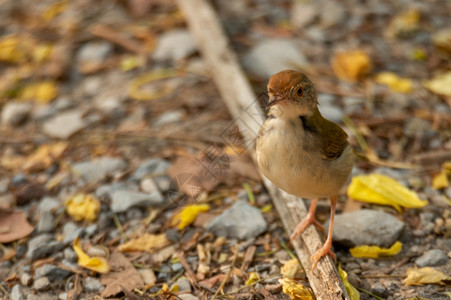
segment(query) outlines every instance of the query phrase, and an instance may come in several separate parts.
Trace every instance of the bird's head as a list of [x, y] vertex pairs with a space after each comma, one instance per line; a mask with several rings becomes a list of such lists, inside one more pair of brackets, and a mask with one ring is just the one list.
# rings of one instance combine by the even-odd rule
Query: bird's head
[[317, 108], [317, 93], [310, 79], [302, 73], [292, 70], [286, 70], [275, 74], [270, 79], [267, 88], [269, 97], [269, 101], [267, 107], [269, 110], [269, 114], [286, 119], [297, 118], [300, 116], [311, 116]]

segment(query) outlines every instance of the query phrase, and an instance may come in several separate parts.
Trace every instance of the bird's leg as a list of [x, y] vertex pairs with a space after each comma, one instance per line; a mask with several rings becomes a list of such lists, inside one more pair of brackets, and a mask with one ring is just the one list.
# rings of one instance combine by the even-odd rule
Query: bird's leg
[[330, 221], [327, 239], [322, 248], [321, 248], [313, 254], [311, 258], [313, 263], [313, 270], [315, 270], [318, 262], [322, 257], [328, 254], [335, 260], [336, 258], [335, 254], [331, 251], [332, 241], [333, 232], [334, 220], [335, 213], [337, 201], [337, 195], [335, 195], [331, 197], [331, 210]]
[[315, 219], [315, 214], [318, 198], [314, 198], [316, 199], [312, 199], [312, 202], [309, 209], [307, 216], [297, 225], [290, 238], [290, 243], [294, 240], [297, 235], [303, 233], [308, 226], [312, 224], [319, 228], [320, 230], [324, 231], [324, 229], [322, 225]]

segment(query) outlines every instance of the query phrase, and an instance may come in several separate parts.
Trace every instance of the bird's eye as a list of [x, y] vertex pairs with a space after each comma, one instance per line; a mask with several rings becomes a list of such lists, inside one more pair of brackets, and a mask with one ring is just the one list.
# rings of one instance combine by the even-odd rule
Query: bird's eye
[[302, 96], [304, 91], [302, 88], [298, 88], [296, 92], [298, 96]]

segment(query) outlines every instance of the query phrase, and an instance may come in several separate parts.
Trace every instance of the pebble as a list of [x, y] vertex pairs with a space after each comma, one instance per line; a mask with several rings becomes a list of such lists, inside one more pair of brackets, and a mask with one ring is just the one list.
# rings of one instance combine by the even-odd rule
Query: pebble
[[183, 300], [199, 300], [199, 298], [198, 297], [191, 294], [179, 294], [181, 295], [177, 295], [177, 297]]
[[68, 247], [64, 249], [63, 254], [65, 259], [71, 262], [76, 262], [78, 258], [77, 253], [76, 255], [75, 251]]
[[96, 98], [94, 103], [96, 107], [104, 113], [109, 115], [117, 117], [123, 117], [125, 112], [123, 105], [122, 107], [122, 102], [120, 97], [116, 95], [103, 95], [105, 96], [98, 97]]
[[[27, 300], [54, 300], [55, 298], [55, 296], [49, 293], [40, 293], [38, 294], [28, 294]], [[67, 298], [64, 299], [67, 300]]]
[[155, 283], [157, 279], [153, 270], [151, 269], [138, 269], [138, 271], [140, 274], [142, 278], [145, 285], [148, 286], [153, 286]]
[[104, 41], [94, 41], [85, 44], [80, 48], [77, 54], [77, 60], [79, 64], [100, 63], [107, 59], [113, 52], [113, 46], [110, 42]]
[[415, 264], [420, 267], [433, 266], [438, 266], [446, 264], [449, 260], [447, 256], [442, 250], [438, 249], [433, 249], [426, 252], [415, 260]]
[[13, 300], [25, 300], [25, 296], [23, 290], [23, 289], [19, 284], [15, 284], [17, 285], [14, 285], [11, 291], [10, 295], [10, 299]]
[[159, 206], [164, 203], [164, 198], [159, 191], [154, 191], [153, 193], [149, 194], [127, 190], [119, 190], [112, 193], [111, 198], [111, 209], [114, 213], [118, 213], [127, 211], [130, 207], [140, 207]]
[[51, 211], [59, 207], [60, 205], [60, 201], [59, 201], [55, 198], [46, 196], [42, 198], [38, 206], [38, 212], [42, 214], [44, 212]]
[[127, 167], [127, 163], [123, 160], [118, 158], [108, 157], [102, 157], [88, 162], [82, 162], [76, 163], [72, 165], [72, 169], [75, 174], [80, 176], [85, 182], [93, 183], [98, 182], [104, 179], [108, 176], [118, 171], [122, 171]]
[[42, 129], [45, 134], [50, 137], [62, 139], [66, 139], [85, 127], [87, 124], [83, 119], [83, 115], [81, 111], [77, 110], [68, 111], [62, 112], [55, 116], [45, 121]]
[[90, 256], [103, 257], [108, 257], [109, 254], [107, 249], [103, 247], [97, 246], [92, 246], [87, 250], [87, 254]]
[[390, 247], [398, 238], [404, 226], [404, 224], [388, 213], [372, 210], [364, 209], [358, 211], [337, 215], [335, 219], [333, 237], [334, 241], [346, 247], [353, 247], [363, 245], [376, 245], [382, 247]]
[[67, 278], [71, 273], [71, 272], [65, 269], [60, 268], [54, 265], [49, 264], [45, 264], [35, 270], [35, 277], [38, 278], [46, 277], [51, 281], [53, 281]]
[[63, 227], [63, 237], [64, 235], [63, 242], [66, 244], [72, 243], [78, 236], [80, 236], [83, 231], [83, 229], [82, 227], [78, 227], [75, 223], [71, 222], [67, 222]]
[[138, 181], [142, 180], [145, 176], [148, 176], [154, 178], [160, 176], [166, 175], [167, 170], [171, 164], [167, 161], [162, 159], [151, 159], [142, 163], [131, 176], [131, 179]]
[[208, 230], [213, 231], [214, 235], [240, 239], [246, 239], [257, 236], [266, 230], [267, 224], [261, 212], [258, 208], [250, 206], [246, 201], [238, 201], [207, 225]]
[[29, 286], [31, 284], [32, 280], [32, 276], [28, 273], [23, 273], [20, 277], [20, 281], [22, 285], [27, 286]]
[[96, 232], [97, 234], [98, 229], [98, 225], [96, 224], [92, 224], [84, 228], [84, 232], [86, 237], [90, 237], [94, 235]]
[[39, 219], [37, 226], [37, 231], [38, 233], [49, 232], [53, 230], [54, 228], [54, 219], [53, 214], [49, 211], [45, 211], [41, 213]]
[[155, 182], [152, 178], [144, 178], [140, 183], [140, 189], [145, 193], [146, 193], [150, 194], [159, 190]]
[[49, 278], [45, 277], [40, 277], [42, 278], [39, 278], [34, 281], [33, 288], [34, 289], [38, 291], [44, 291], [50, 288], [50, 282]]
[[295, 28], [300, 29], [305, 29], [306, 26], [312, 23], [318, 14], [317, 4], [316, 6], [314, 2], [295, 1], [292, 3], [291, 14], [291, 23]]
[[12, 102], [7, 102], [3, 107], [1, 114], [1, 122], [3, 125], [16, 126], [23, 124], [26, 121], [30, 114], [32, 107], [31, 103], [10, 101]]
[[191, 292], [192, 288], [191, 289], [191, 285], [188, 279], [189, 278], [184, 277], [180, 277], [175, 284], [178, 285], [179, 291], [182, 292]]
[[294, 40], [282, 39], [265, 39], [256, 44], [244, 58], [243, 63], [244, 67], [250, 72], [255, 75], [266, 79], [278, 72], [287, 69], [292, 69], [297, 67], [306, 65], [307, 61], [300, 49]]
[[379, 282], [377, 282], [373, 285], [371, 286], [372, 292], [376, 295], [381, 297], [386, 298], [389, 296], [389, 292], [387, 288]]
[[176, 111], [171, 111], [164, 113], [161, 115], [154, 121], [153, 126], [156, 127], [161, 127], [166, 125], [178, 123], [181, 121], [185, 114], [183, 110], [174, 110]]
[[165, 33], [161, 34], [154, 51], [151, 56], [155, 60], [160, 61], [171, 60], [176, 62], [183, 59], [196, 52], [197, 48], [196, 44], [189, 31], [185, 29], [177, 29], [173, 30], [167, 31]]
[[338, 25], [345, 19], [346, 15], [346, 11], [344, 6], [338, 2], [334, 1], [319, 1], [319, 6], [318, 10], [320, 13], [320, 21], [322, 29]]
[[104, 287], [103, 287], [98, 279], [91, 277], [87, 277], [83, 279], [83, 286], [86, 291], [91, 292], [98, 292], [104, 289]]
[[28, 250], [26, 256], [28, 258], [37, 259], [35, 258], [40, 258], [43, 256], [38, 255], [42, 248], [47, 245], [52, 240], [53, 236], [49, 234], [42, 234], [30, 239], [28, 242]]

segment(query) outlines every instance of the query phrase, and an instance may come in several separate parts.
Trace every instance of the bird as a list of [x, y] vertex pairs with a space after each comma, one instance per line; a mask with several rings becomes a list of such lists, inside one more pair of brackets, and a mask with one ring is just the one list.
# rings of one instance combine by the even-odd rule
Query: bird
[[266, 106], [268, 110], [267, 117], [260, 129], [256, 141], [256, 154], [258, 167], [264, 175], [277, 186], [288, 193], [298, 197], [312, 199], [310, 207], [306, 216], [296, 227], [290, 238], [290, 242], [294, 240], [298, 234], [302, 234], [309, 225], [313, 224], [321, 229], [322, 225], [314, 218], [318, 199], [329, 198], [331, 203], [330, 223], [327, 238], [323, 246], [311, 256], [314, 271], [319, 260], [326, 255], [330, 255], [335, 261], [335, 255], [331, 249], [333, 228], [338, 192], [345, 185], [349, 178], [356, 160], [356, 156], [351, 145], [347, 142], [347, 134], [341, 127], [323, 117], [318, 108], [317, 92], [311, 80], [303, 73], [293, 70], [284, 70], [270, 77], [267, 89], [269, 99]]

